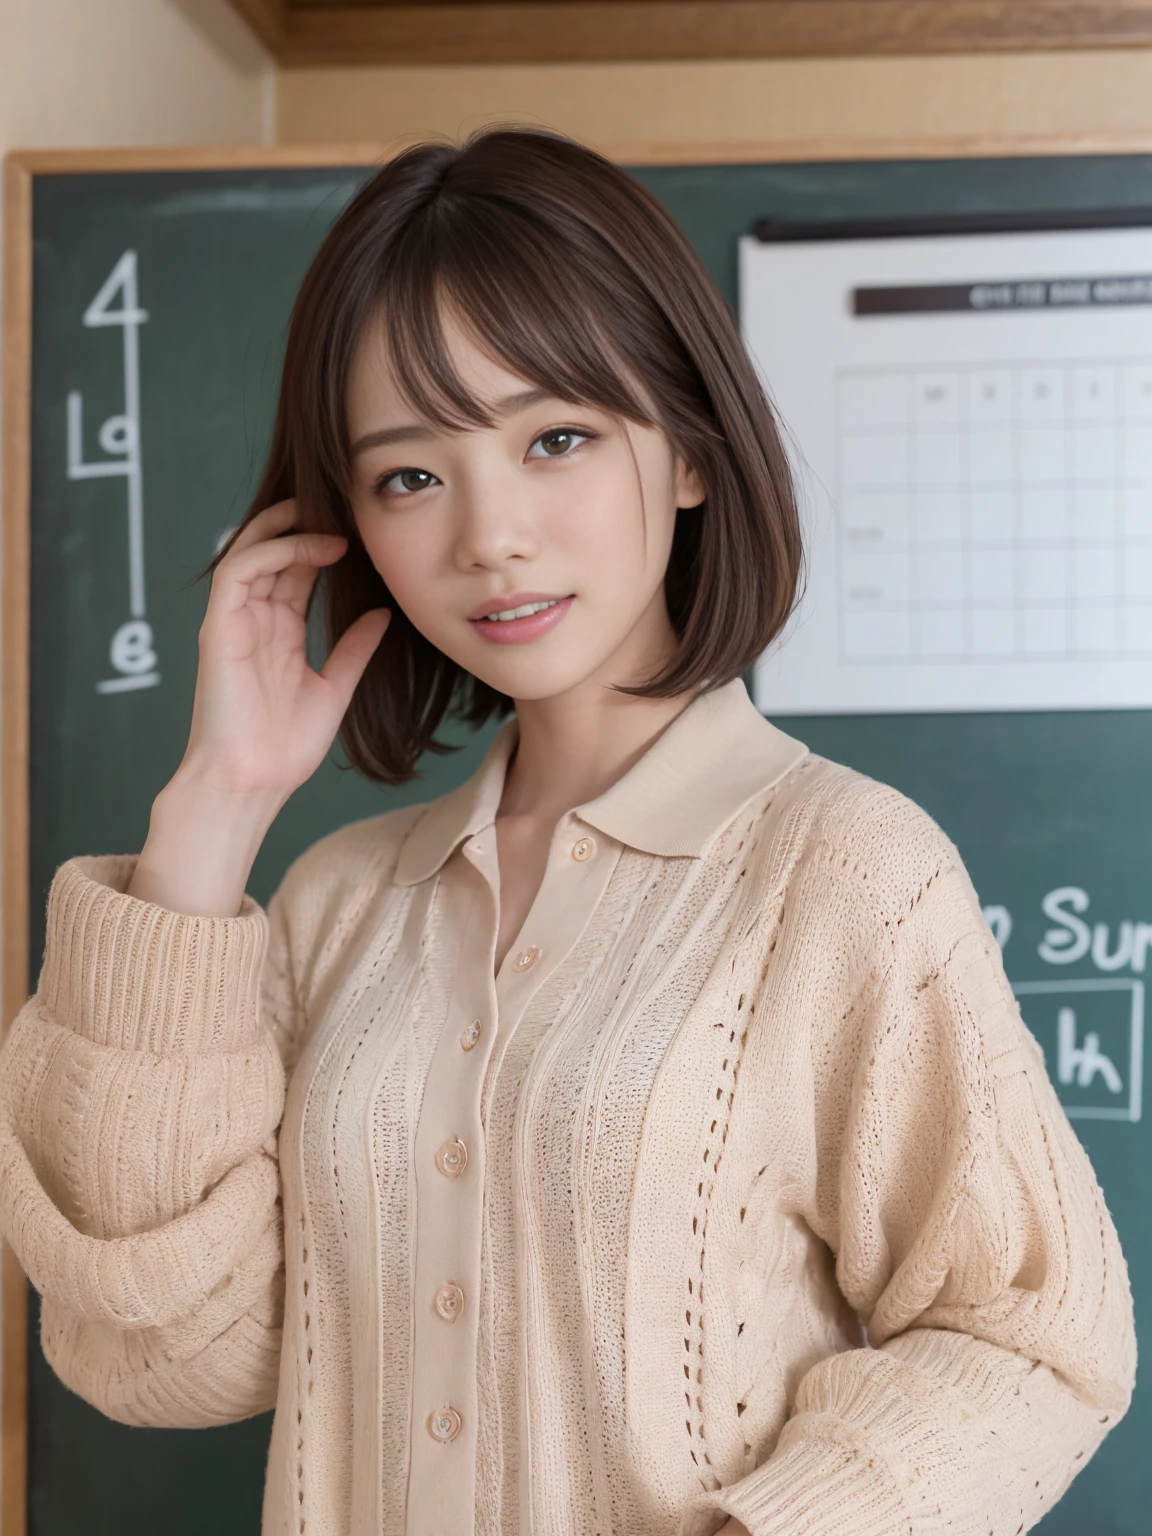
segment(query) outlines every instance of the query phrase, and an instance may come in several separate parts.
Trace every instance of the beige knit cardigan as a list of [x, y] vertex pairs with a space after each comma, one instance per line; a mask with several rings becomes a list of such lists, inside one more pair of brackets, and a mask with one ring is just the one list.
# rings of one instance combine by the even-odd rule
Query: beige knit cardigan
[[114, 1419], [154, 1427], [215, 1425], [276, 1408], [266, 1476], [263, 1536], [706, 1536], [734, 1515], [756, 1536], [1016, 1536], [1045, 1514], [1129, 1403], [1136, 1354], [1125, 1262], [1093, 1171], [1053, 1093], [956, 850], [932, 819], [894, 791], [815, 756], [759, 718], [739, 680], [697, 698], [613, 789], [559, 822], [540, 895], [497, 976], [494, 818], [517, 726], [509, 720], [474, 778], [450, 796], [345, 826], [296, 859], [265, 912], [250, 896], [233, 919], [183, 916], [125, 895], [135, 856], [74, 857], [54, 875], [40, 982], [0, 1052], [0, 1228], [42, 1296], [42, 1348], [61, 1380]]

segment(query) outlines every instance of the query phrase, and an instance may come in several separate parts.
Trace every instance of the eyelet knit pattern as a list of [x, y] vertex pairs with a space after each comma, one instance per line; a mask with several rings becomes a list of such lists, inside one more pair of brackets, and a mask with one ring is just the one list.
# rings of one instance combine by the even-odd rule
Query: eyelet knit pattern
[[438, 1040], [462, 983], [452, 890], [475, 876], [457, 856], [424, 878], [396, 879], [403, 849], [430, 811], [409, 807], [322, 838], [292, 865], [266, 912], [249, 898], [236, 919], [189, 918], [125, 896], [133, 856], [76, 857], [55, 874], [40, 983], [0, 1051], [0, 1228], [44, 1298], [42, 1343], [55, 1372], [93, 1405], [128, 1424], [200, 1426], [276, 1409], [265, 1494], [263, 1536], [412, 1536], [434, 1517], [408, 1505], [412, 1439], [449, 1397], [424, 1398], [412, 1324], [420, 1307], [454, 1348], [475, 1337], [476, 1402], [436, 1455], [465, 1467], [469, 1535], [606, 1536], [707, 1536], [733, 1515], [756, 1536], [1017, 1536], [1045, 1513], [1128, 1405], [1136, 1353], [1125, 1265], [1099, 1187], [1048, 1082], [955, 847], [923, 812], [889, 789], [802, 752], [747, 795], [698, 852], [659, 853], [597, 824], [595, 857], [575, 862], [567, 833], [542, 903], [613, 859], [597, 892], [559, 955], [548, 945], [515, 1028], [496, 1018], [467, 1053], [451, 1031], [452, 1071], [474, 1068], [483, 1136], [446, 1192], [483, 1201], [475, 1283], [453, 1268], [467, 1302], [449, 1327], [416, 1292], [416, 1134]]

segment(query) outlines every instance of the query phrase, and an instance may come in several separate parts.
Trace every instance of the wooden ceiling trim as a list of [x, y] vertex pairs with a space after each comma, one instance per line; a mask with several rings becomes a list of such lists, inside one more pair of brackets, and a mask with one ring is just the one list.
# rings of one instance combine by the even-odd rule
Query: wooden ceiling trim
[[268, 49], [277, 57], [281, 55], [285, 42], [284, 16], [286, 7], [285, 0], [232, 0], [233, 5]]
[[285, 65], [301, 66], [386, 64], [399, 65], [718, 60], [740, 58], [889, 55], [1152, 46], [1152, 0], [500, 0], [496, 3], [441, 2], [371, 4], [285, 3], [281, 0], [233, 0]]

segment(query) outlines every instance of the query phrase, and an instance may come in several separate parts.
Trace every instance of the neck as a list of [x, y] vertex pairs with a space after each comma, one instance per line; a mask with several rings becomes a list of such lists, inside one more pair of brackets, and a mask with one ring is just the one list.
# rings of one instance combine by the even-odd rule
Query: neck
[[693, 698], [696, 690], [669, 699], [641, 698], [615, 691], [611, 682], [632, 684], [656, 675], [673, 653], [675, 642], [661, 587], [612, 659], [571, 689], [548, 697], [516, 701], [520, 740], [507, 773], [497, 818], [520, 818], [551, 827], [570, 809], [598, 797], [626, 773]]
[[669, 699], [633, 697], [595, 683], [561, 696], [537, 700], [518, 701], [519, 742], [507, 775], [498, 815], [532, 818], [552, 823], [572, 808], [596, 798], [625, 774], [696, 695], [693, 691]]

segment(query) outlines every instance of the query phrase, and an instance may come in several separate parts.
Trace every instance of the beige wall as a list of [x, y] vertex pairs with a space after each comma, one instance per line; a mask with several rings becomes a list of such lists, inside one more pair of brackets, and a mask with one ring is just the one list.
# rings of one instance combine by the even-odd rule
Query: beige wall
[[827, 139], [860, 144], [861, 152], [899, 153], [903, 142], [933, 140], [945, 150], [957, 138], [974, 144], [1003, 137], [1024, 147], [1038, 136], [1057, 134], [1152, 143], [1152, 54], [1152, 50], [842, 60], [734, 61], [729, 63], [285, 70], [279, 78], [279, 138], [284, 141], [380, 142], [427, 134], [457, 135], [495, 117], [540, 122], [635, 159], [758, 158], [766, 144], [798, 152]]
[[[275, 72], [269, 59], [225, 0], [0, 0], [0, 156], [15, 148], [109, 146], [271, 141], [275, 128]], [[4, 1488], [0, 1485], [0, 1508], [4, 1508]]]
[[243, 141], [260, 142], [273, 136], [275, 76], [267, 56], [225, 0], [0, 0], [0, 153], [16, 147], [97, 146]]

